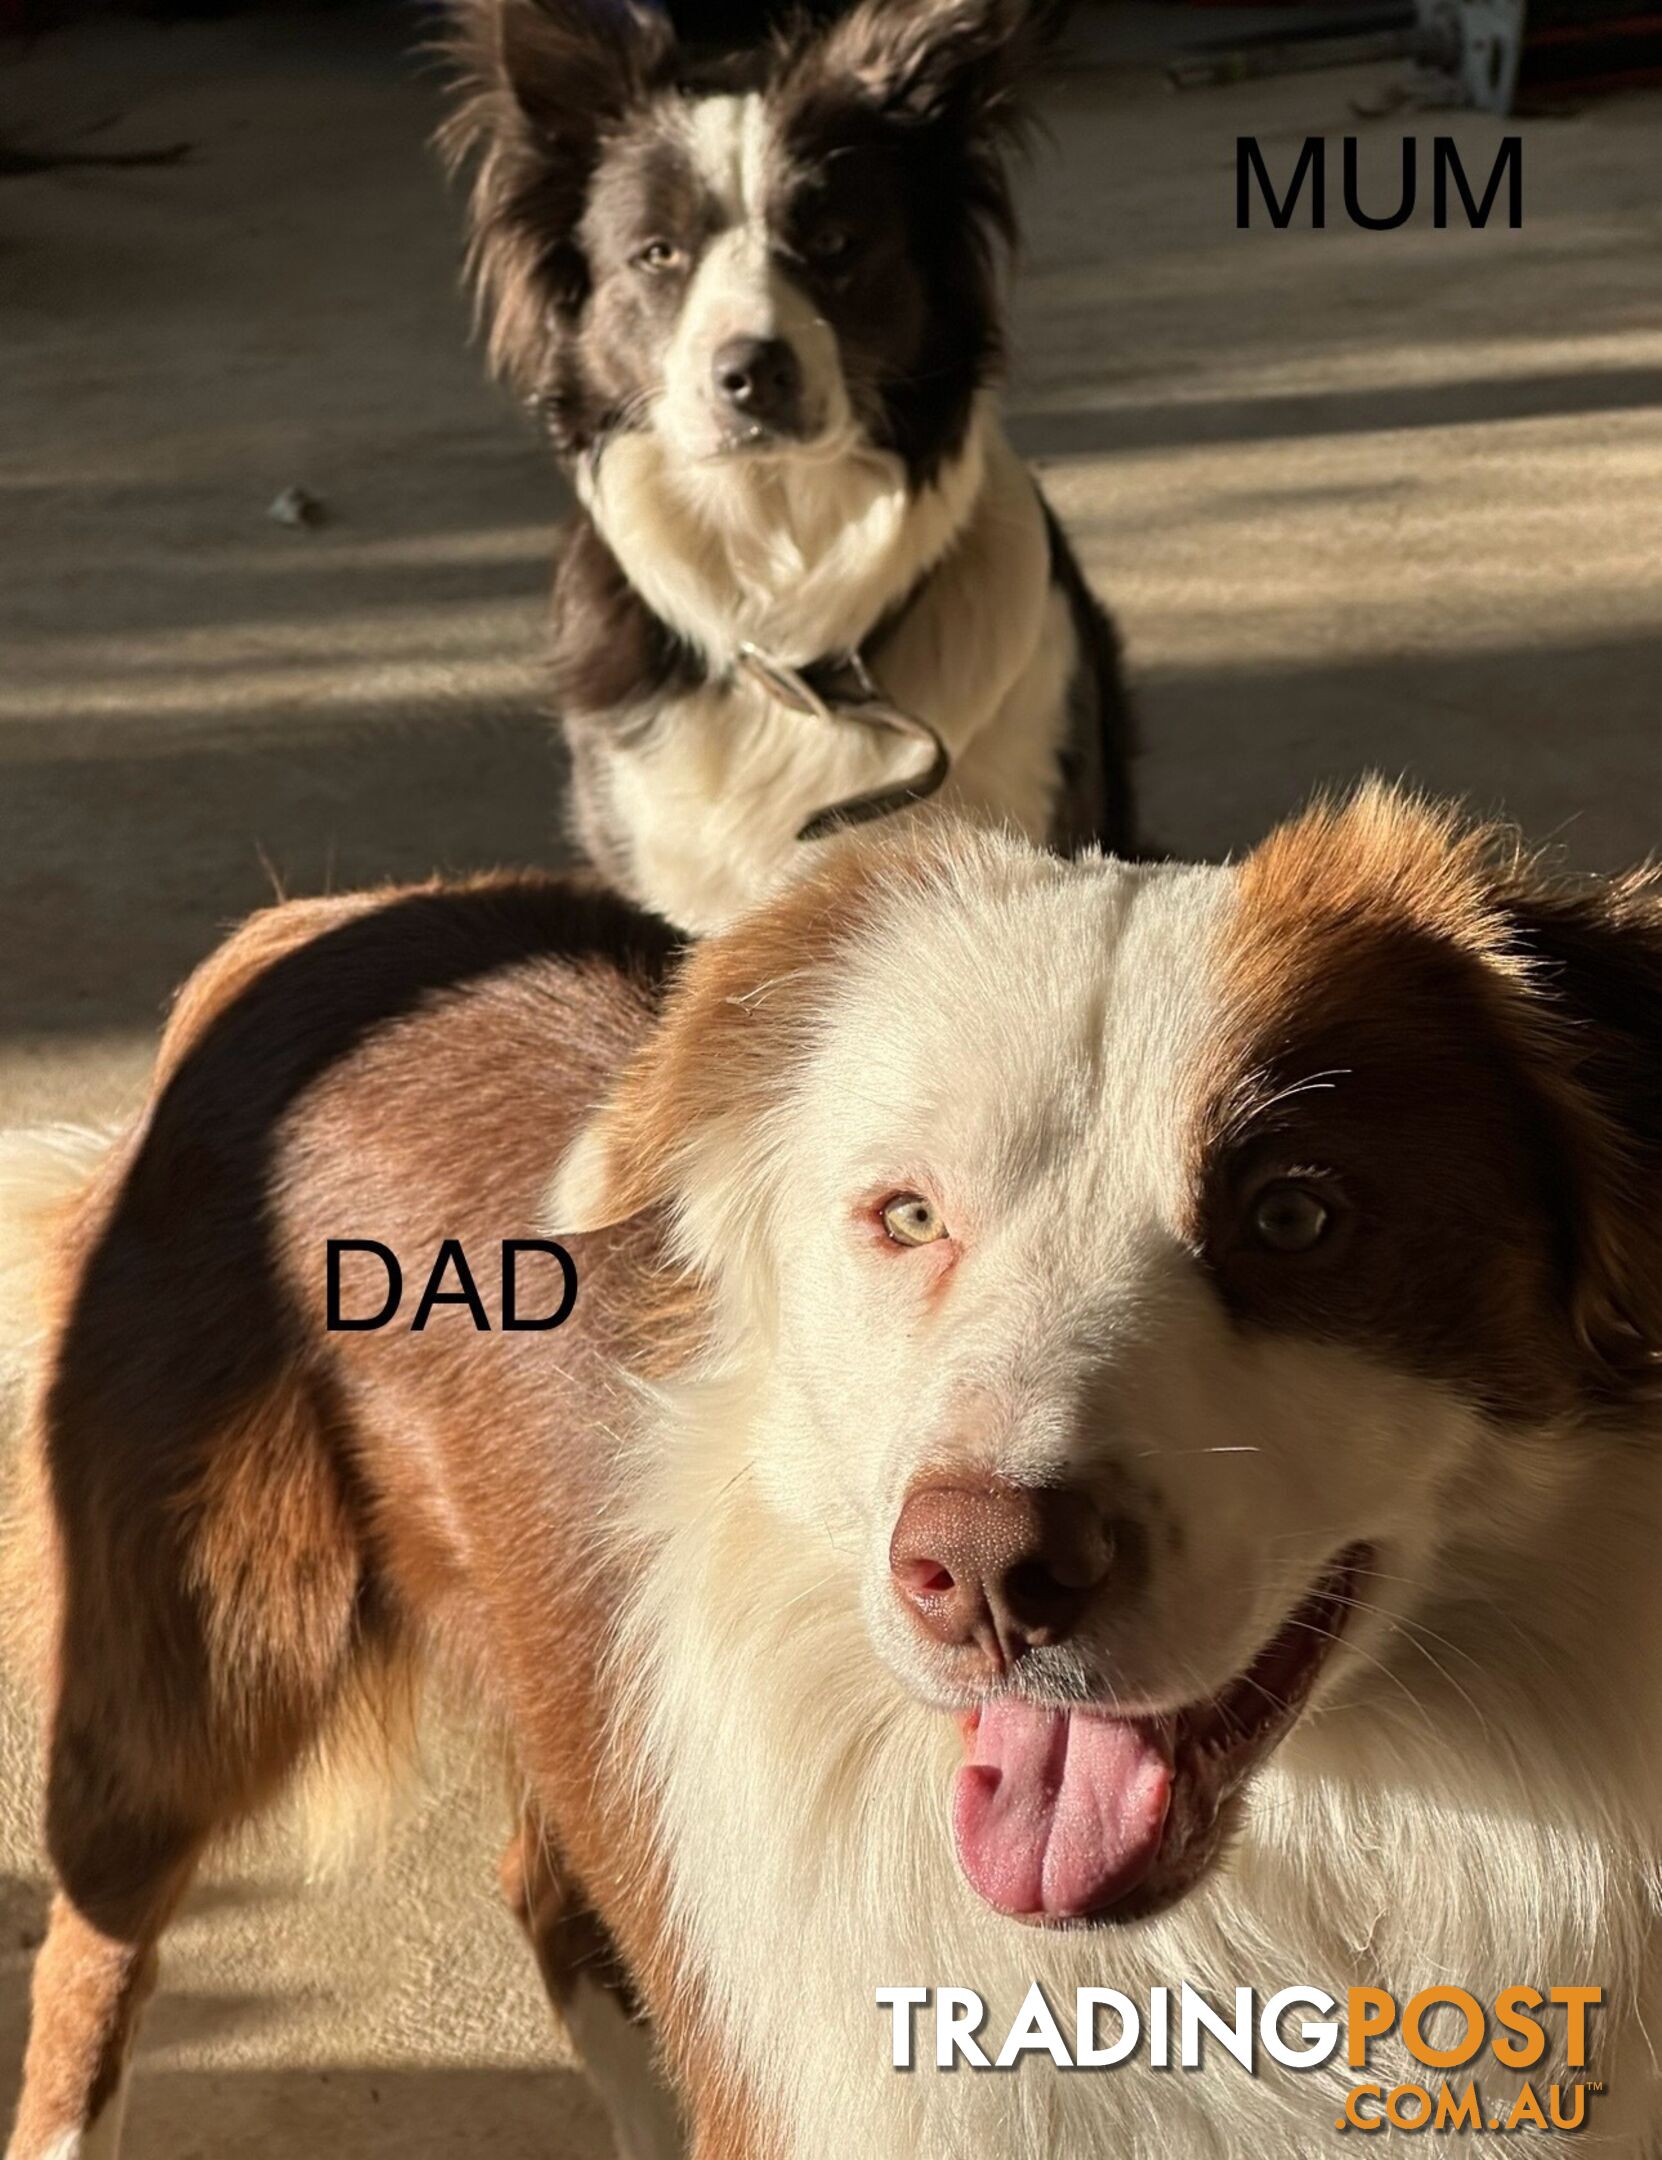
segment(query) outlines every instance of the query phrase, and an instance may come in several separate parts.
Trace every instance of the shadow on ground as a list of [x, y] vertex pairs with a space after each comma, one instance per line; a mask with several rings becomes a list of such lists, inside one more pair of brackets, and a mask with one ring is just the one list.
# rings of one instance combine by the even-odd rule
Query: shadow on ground
[[235, 919], [274, 898], [559, 858], [558, 749], [548, 722], [536, 712], [486, 712], [404, 724], [388, 721], [224, 735], [210, 742], [131, 739], [125, 727], [94, 750], [54, 755], [44, 735], [25, 749], [14, 741], [0, 777], [0, 900], [9, 933], [0, 944], [0, 1031], [25, 1034], [156, 1026], [170, 994]]
[[1618, 413], [1662, 406], [1662, 367], [1620, 366], [1592, 370], [1510, 375], [1445, 382], [1244, 397], [1196, 397], [1028, 412], [1019, 416], [1012, 430], [1019, 449], [1032, 458], [1075, 458], [1229, 443], [1318, 438], [1345, 434], [1427, 430], [1548, 417]]
[[[152, 1029], [172, 992], [233, 920], [272, 898], [565, 858], [560, 836], [561, 765], [555, 731], [538, 711], [488, 709], [417, 720], [247, 730], [204, 741], [157, 731], [142, 748], [125, 727], [55, 751], [53, 731], [13, 732], [0, 795], [0, 891], [11, 936], [0, 942], [0, 1035]], [[1662, 797], [1662, 628], [1653, 634], [1566, 642], [1512, 652], [1430, 653], [1321, 665], [1189, 668], [1167, 662], [1142, 671], [1136, 684], [1144, 736], [1159, 747], [1144, 773], [1145, 818], [1152, 838], [1203, 855], [1242, 850], [1314, 787], [1342, 787], [1370, 769], [1515, 817], [1535, 840], [1560, 841], [1578, 865], [1618, 868], [1633, 857], [1633, 823]]]
[[[201, 2071], [177, 2068], [180, 2053], [248, 2048], [271, 2025], [280, 2006], [267, 1997], [169, 1986], [171, 1958], [164, 1944], [162, 1983], [143, 2024], [123, 2151], [180, 2160], [263, 2160], [274, 2151], [329, 2155], [331, 2160], [406, 2160], [410, 2152], [462, 2154], [489, 2151], [495, 2160], [586, 2160], [608, 2149], [603, 2118], [584, 2079], [569, 2070], [461, 2066], [274, 2069], [257, 2063]], [[11, 2121], [26, 2031], [29, 1973], [46, 1919], [46, 1893], [40, 1882], [0, 1876], [0, 2126]], [[188, 1911], [197, 1918], [262, 1900], [232, 1883], [206, 1883], [192, 1892]], [[492, 1913], [487, 1924], [505, 1926], [502, 1915]]]
[[[1574, 868], [1628, 868], [1662, 836], [1662, 632], [1552, 644], [1520, 651], [1405, 654], [1395, 659], [1288, 668], [1157, 668], [1141, 684], [1142, 720], [1163, 747], [1144, 797], [1151, 837], [1180, 831], [1184, 851], [1218, 856], [1247, 848], [1304, 796], [1318, 789], [1344, 790], [1366, 771], [1466, 801], [1477, 815], [1510, 818], [1533, 843], [1559, 848]], [[1184, 773], [1204, 766], [1208, 781], [1200, 800]]]

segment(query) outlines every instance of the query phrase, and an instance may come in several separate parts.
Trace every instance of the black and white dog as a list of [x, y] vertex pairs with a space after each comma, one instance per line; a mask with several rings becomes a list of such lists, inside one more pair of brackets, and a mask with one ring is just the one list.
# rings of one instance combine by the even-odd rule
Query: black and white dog
[[1125, 845], [1131, 831], [1126, 729], [1114, 639], [1033, 479], [1007, 444], [988, 392], [1002, 356], [998, 253], [1014, 232], [1004, 153], [1022, 121], [1021, 91], [1052, 10], [1040, 0], [867, 0], [827, 28], [788, 33], [766, 48], [708, 63], [678, 45], [666, 14], [622, 0], [459, 0], [460, 99], [444, 138], [453, 159], [472, 159], [471, 264], [495, 369], [538, 409], [579, 496], [555, 582], [555, 692], [573, 753], [576, 836], [619, 887], [694, 933], [713, 930], [780, 881], [821, 833], [932, 793], [1046, 843]]

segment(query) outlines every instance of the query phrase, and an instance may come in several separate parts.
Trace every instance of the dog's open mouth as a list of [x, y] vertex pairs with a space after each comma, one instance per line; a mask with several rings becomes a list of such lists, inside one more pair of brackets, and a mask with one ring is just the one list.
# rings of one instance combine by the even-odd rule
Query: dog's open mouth
[[1295, 1722], [1348, 1617], [1369, 1551], [1358, 1545], [1343, 1552], [1247, 1669], [1211, 1699], [1156, 1717], [1121, 1717], [1091, 1707], [1061, 1708], [1002, 1697], [983, 1706], [966, 1724], [969, 1759], [956, 1780], [952, 1824], [959, 1862], [971, 1886], [995, 1909], [1012, 1917], [1044, 1923], [1137, 1918], [1175, 1901], [1196, 1882], [1222, 1840], [1226, 1807]]

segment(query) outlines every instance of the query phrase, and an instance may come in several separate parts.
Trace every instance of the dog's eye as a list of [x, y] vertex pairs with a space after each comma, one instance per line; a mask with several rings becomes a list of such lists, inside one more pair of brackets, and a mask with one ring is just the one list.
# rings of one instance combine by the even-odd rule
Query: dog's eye
[[685, 259], [683, 250], [668, 240], [656, 237], [637, 250], [633, 258], [635, 266], [649, 273], [658, 274], [680, 268]]
[[1253, 1235], [1262, 1246], [1279, 1253], [1303, 1253], [1316, 1248], [1327, 1234], [1333, 1219], [1333, 1210], [1320, 1193], [1308, 1184], [1285, 1178], [1264, 1186], [1252, 1203], [1250, 1219]]
[[823, 265], [834, 264], [847, 256], [852, 244], [852, 235], [848, 227], [833, 220], [822, 220], [812, 226], [805, 237], [804, 252], [811, 260]]
[[906, 1246], [920, 1246], [939, 1240], [947, 1235], [946, 1227], [933, 1203], [918, 1194], [904, 1193], [892, 1196], [879, 1211], [884, 1231], [893, 1242]]

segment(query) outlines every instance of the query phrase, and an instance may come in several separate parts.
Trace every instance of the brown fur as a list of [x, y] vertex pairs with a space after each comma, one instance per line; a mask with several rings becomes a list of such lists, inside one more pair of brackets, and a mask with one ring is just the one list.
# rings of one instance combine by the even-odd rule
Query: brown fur
[[538, 1813], [531, 1811], [504, 1854], [501, 1870], [503, 1898], [529, 1939], [550, 2001], [560, 2011], [568, 2005], [579, 1983], [585, 1979], [616, 1997], [630, 2017], [644, 2015], [630, 1975], [608, 1930], [569, 1876], [559, 1850]]
[[129, 1931], [143, 1941], [128, 1941], [88, 1922], [65, 1895], [53, 1899], [47, 1936], [34, 1971], [30, 2038], [21, 2099], [10, 2150], [25, 2159], [50, 2150], [70, 2124], [92, 2129], [118, 2100], [137, 2022], [156, 1980], [155, 1941], [183, 1885], [179, 1872], [156, 1883], [153, 1901], [133, 1914]]
[[254, 919], [187, 987], [168, 1032], [149, 1109], [74, 1212], [57, 1280], [57, 1309], [28, 1443], [42, 1515], [31, 1527], [54, 1626], [46, 1838], [61, 1890], [37, 1975], [35, 2029], [15, 2151], [25, 2159], [96, 2117], [116, 2085], [159, 1935], [204, 1846], [267, 1804], [353, 1715], [393, 1716], [389, 1695], [419, 1658], [462, 1671], [507, 1726], [546, 1857], [521, 1904], [546, 1970], [563, 1971], [575, 1947], [614, 1941], [688, 2096], [705, 2160], [767, 2160], [767, 2141], [712, 2045], [666, 1929], [649, 1815], [609, 1769], [600, 1668], [618, 1588], [591, 1548], [623, 1416], [612, 1365], [643, 1334], [672, 1361], [697, 1338], [697, 1300], [660, 1255], [652, 1222], [578, 1244], [579, 1303], [558, 1336], [475, 1334], [464, 1314], [440, 1306], [421, 1339], [405, 1333], [410, 1307], [380, 1336], [323, 1333], [323, 1249], [328, 1236], [381, 1236], [420, 1274], [445, 1235], [478, 1259], [511, 1235], [533, 1235], [545, 1169], [650, 1025], [674, 956], [670, 932], [616, 901], [565, 882], [522, 879], [280, 908]]
[[[882, 881], [929, 882], [951, 840], [847, 843], [773, 908], [683, 962], [666, 1019], [659, 1009], [677, 961], [669, 931], [617, 901], [558, 880], [508, 879], [273, 910], [242, 930], [187, 988], [168, 1032], [149, 1109], [68, 1218], [53, 1273], [54, 1316], [30, 1429], [31, 1544], [54, 1619], [47, 1842], [62, 1890], [41, 1961], [17, 2160], [109, 2104], [162, 1929], [205, 1844], [266, 1804], [353, 1714], [387, 1715], [387, 1690], [419, 1659], [456, 1671], [509, 1732], [530, 1826], [507, 1880], [556, 1992], [591, 1967], [650, 2016], [702, 2160], [776, 2160], [778, 2143], [729, 2063], [672, 1931], [650, 1794], [637, 1795], [605, 1665], [630, 1563], [604, 1534], [631, 1407], [619, 1363], [672, 1371], [691, 1357], [704, 1324], [701, 1292], [669, 1255], [659, 1211], [703, 1130], [766, 1111]], [[1654, 1381], [1662, 1318], [1657, 1192], [1662, 1180], [1662, 902], [1655, 879], [1569, 887], [1439, 816], [1376, 794], [1290, 826], [1246, 864], [1229, 958], [1229, 1005], [1196, 1144], [1196, 1237], [1243, 1324], [1354, 1338], [1469, 1389], [1495, 1411], [1616, 1411]], [[538, 1233], [548, 1172], [602, 1101], [594, 1164], [604, 1215], [629, 1221], [572, 1240], [580, 1298], [559, 1335], [477, 1333], [462, 1310], [439, 1306], [424, 1334], [324, 1332], [324, 1240], [379, 1238], [417, 1280], [445, 1237], [481, 1261], [504, 1238]], [[1359, 1229], [1344, 1267], [1262, 1265], [1234, 1236], [1240, 1177], [1268, 1160], [1289, 1171], [1331, 1164], [1354, 1188]], [[1289, 1091], [1336, 1067], [1332, 1089]]]
[[824, 997], [832, 962], [866, 919], [872, 887], [881, 879], [915, 879], [924, 875], [923, 857], [911, 858], [881, 840], [846, 843], [744, 927], [743, 933], [699, 945], [689, 954], [667, 1022], [629, 1066], [589, 1134], [604, 1157], [599, 1219], [616, 1222], [667, 1199], [677, 1184], [687, 1151], [701, 1135], [727, 1120], [748, 1122], [764, 1112], [790, 1078], [792, 1045], [804, 1043]]
[[[1245, 863], [1227, 963], [1229, 1009], [1196, 1138], [1197, 1237], [1246, 1321], [1359, 1341], [1456, 1386], [1496, 1413], [1536, 1418], [1618, 1406], [1654, 1383], [1662, 1334], [1662, 1093], [1656, 1074], [1662, 1031], [1662, 883], [1647, 873], [1622, 881], [1561, 882], [1521, 855], [1514, 840], [1374, 787], [1343, 808], [1320, 807], [1276, 833]], [[1354, 1209], [1347, 1242], [1295, 1266], [1233, 1235], [1243, 1187], [1266, 1174], [1332, 1170]]]

